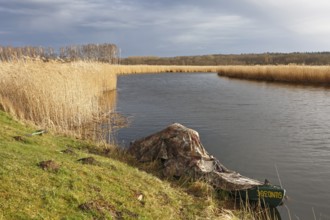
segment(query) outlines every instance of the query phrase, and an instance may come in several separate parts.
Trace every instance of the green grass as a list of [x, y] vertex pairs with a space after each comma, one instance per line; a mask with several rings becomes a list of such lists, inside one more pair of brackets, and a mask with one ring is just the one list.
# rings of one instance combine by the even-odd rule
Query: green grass
[[[119, 161], [115, 154], [111, 154], [107, 157], [90, 154], [88, 149], [94, 148], [91, 143], [49, 133], [39, 136], [25, 136], [36, 130], [36, 128], [22, 124], [14, 120], [4, 112], [0, 111], [0, 219], [122, 219], [170, 219], [182, 219], [211, 218], [230, 219], [231, 212], [220, 213], [218, 203], [209, 196], [198, 197], [187, 194], [184, 188], [174, 187], [169, 183]], [[62, 166], [57, 172], [44, 170], [39, 167], [38, 163], [47, 160], [53, 160]], [[92, 156], [100, 163], [97, 165], [82, 164], [77, 159]], [[70, 145], [76, 154], [74, 155], [62, 153]], [[14, 136], [21, 136], [23, 140], [14, 140]]]

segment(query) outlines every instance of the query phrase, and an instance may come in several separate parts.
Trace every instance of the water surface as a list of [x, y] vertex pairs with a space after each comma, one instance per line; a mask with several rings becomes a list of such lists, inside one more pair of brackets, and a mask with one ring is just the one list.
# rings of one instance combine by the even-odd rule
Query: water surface
[[[150, 74], [120, 76], [118, 80], [118, 91], [117, 110], [125, 115], [131, 117], [131, 127], [119, 130], [117, 139], [121, 144], [126, 145], [131, 141], [151, 134], [164, 128], [174, 122], [178, 122], [199, 132], [204, 147], [227, 167], [244, 175], [261, 180], [266, 178], [275, 184], [281, 184], [286, 188], [289, 199], [286, 203], [292, 219], [313, 219], [313, 209], [317, 219], [330, 219], [330, 89], [326, 88], [255, 82], [223, 78], [211, 73], [182, 73]], [[279, 207], [283, 219], [290, 219], [286, 207]], [[275, 167], [278, 167], [279, 179]]]

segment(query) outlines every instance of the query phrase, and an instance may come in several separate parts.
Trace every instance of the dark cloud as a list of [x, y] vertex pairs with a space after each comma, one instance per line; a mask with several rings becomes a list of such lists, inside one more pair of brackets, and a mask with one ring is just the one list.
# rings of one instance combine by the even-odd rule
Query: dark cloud
[[277, 51], [281, 52], [330, 50], [329, 42], [330, 32], [327, 22], [330, 18], [328, 11], [330, 4], [321, 0], [310, 1], [304, 0], [276, 0], [267, 0], [263, 1], [251, 0], [232, 1], [224, 0], [170, 0], [166, 1], [156, 0], [74, 0], [70, 1], [64, 0], [16, 0], [6, 1], [0, 0], [0, 45], [32, 45], [55, 46], [70, 44], [88, 43], [92, 42], [97, 43], [107, 42], [116, 43], [121, 49], [124, 56], [135, 55], [153, 55], [166, 56], [219, 53], [239, 53]]

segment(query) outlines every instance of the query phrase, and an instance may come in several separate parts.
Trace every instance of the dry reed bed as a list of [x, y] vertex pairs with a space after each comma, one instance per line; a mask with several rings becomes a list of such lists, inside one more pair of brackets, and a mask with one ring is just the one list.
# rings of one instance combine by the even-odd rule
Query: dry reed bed
[[281, 65], [277, 66], [222, 66], [218, 67], [218, 76], [224, 76], [234, 78], [246, 79], [279, 82], [295, 83], [306, 84], [320, 84], [325, 85], [330, 84], [330, 66], [309, 66], [287, 65]]
[[96, 128], [101, 120], [111, 120], [107, 118], [113, 109], [116, 101], [115, 93], [104, 95], [105, 91], [113, 90], [116, 88], [117, 74], [153, 73], [168, 72], [217, 72], [215, 67], [173, 66], [158, 66], [136, 65], [132, 66], [118, 65], [114, 65], [92, 62], [77, 62], [67, 63], [32, 61], [28, 61], [8, 62], [0, 63], [0, 108], [10, 113], [20, 119], [30, 121], [41, 127], [54, 130], [58, 132], [79, 136], [89, 136], [94, 132], [94, 138]]
[[0, 63], [0, 108], [10, 113], [20, 119], [31, 121], [40, 126], [48, 129], [52, 129], [60, 132], [69, 133], [73, 131], [79, 135], [83, 125], [95, 119], [99, 114], [101, 108], [98, 97], [105, 91], [115, 89], [116, 85], [116, 75], [108, 71], [110, 65], [81, 62], [69, 63], [65, 64], [36, 62], [29, 61], [25, 62], [20, 62]]
[[153, 65], [114, 65], [113, 67], [112, 65], [112, 70], [117, 74], [121, 75], [126, 74], [130, 74], [151, 73], [157, 73], [172, 72], [176, 73], [183, 72], [218, 72], [219, 68], [218, 66], [180, 66], [172, 65], [174, 66]]
[[0, 63], [0, 108], [10, 113], [20, 119], [31, 121], [41, 127], [54, 130], [63, 133], [68, 133], [80, 136], [84, 136], [89, 132], [86, 128], [94, 130], [99, 122], [107, 117], [113, 110], [116, 100], [115, 93], [105, 96], [103, 92], [116, 89], [117, 74], [157, 73], [168, 72], [218, 72], [220, 76], [224, 76], [247, 79], [302, 83], [326, 84], [330, 83], [330, 66], [284, 66], [161, 66], [139, 65], [114, 65], [92, 62], [80, 62], [64, 63], [50, 62], [46, 63], [39, 61], [19, 61], [17, 62], [6, 62]]

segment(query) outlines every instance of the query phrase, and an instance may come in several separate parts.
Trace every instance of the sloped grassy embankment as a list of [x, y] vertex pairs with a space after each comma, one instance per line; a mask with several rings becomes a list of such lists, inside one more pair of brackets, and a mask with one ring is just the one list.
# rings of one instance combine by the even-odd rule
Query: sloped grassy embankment
[[[101, 156], [89, 153], [97, 151], [97, 147], [88, 142], [48, 133], [41, 136], [37, 135], [31, 136], [25, 135], [34, 132], [34, 127], [25, 125], [13, 119], [6, 113], [0, 110], [0, 219], [194, 219], [198, 217], [217, 219], [234, 219], [232, 212], [219, 212], [216, 201], [209, 195], [192, 196], [186, 193], [184, 188], [171, 186], [170, 183], [166, 182], [117, 160], [123, 157], [116, 150], [108, 151], [107, 156]], [[42, 169], [38, 164], [51, 159], [60, 166], [55, 169], [47, 168]], [[98, 163], [85, 164], [77, 160], [92, 156]], [[187, 188], [193, 190], [196, 185]]]

